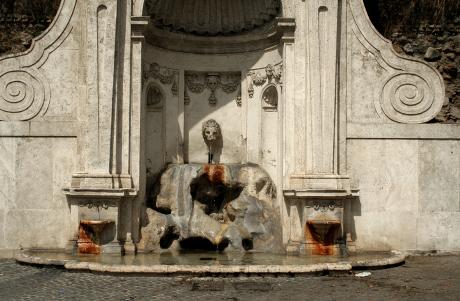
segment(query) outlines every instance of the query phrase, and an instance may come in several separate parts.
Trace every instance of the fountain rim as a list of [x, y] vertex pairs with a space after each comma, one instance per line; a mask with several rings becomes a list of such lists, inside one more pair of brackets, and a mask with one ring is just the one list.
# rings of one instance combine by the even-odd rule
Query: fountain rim
[[[43, 250], [38, 251], [28, 250], [22, 250], [14, 257], [18, 263], [43, 266], [59, 266], [71, 271], [76, 271], [118, 274], [128, 274], [133, 273], [137, 274], [162, 275], [207, 275], [211, 274], [222, 275], [284, 275], [307, 274], [315, 274], [326, 275], [330, 272], [349, 272], [354, 270], [373, 269], [382, 269], [399, 266], [404, 264], [408, 254], [401, 251], [377, 252], [372, 253], [381, 255], [371, 259], [358, 259], [352, 260], [344, 258], [338, 259], [332, 256], [331, 260], [319, 263], [293, 264], [245, 264], [211, 265], [203, 264], [199, 265], [183, 264], [156, 264], [150, 265], [118, 264], [109, 264], [96, 262], [89, 260], [77, 260], [77, 256], [73, 259], [59, 259], [53, 258]], [[149, 256], [149, 254], [140, 254], [136, 255], [124, 255], [127, 259], [142, 256]], [[114, 256], [102, 254], [100, 255], [90, 255], [85, 257], [93, 259], [98, 256]], [[53, 251], [57, 254], [65, 254], [62, 252]], [[118, 255], [115, 257], [124, 257]]]

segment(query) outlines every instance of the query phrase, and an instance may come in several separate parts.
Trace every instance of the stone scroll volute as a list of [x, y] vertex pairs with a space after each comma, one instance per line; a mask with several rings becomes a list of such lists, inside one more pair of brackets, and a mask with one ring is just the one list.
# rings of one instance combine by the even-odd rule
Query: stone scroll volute
[[29, 50], [22, 53], [10, 55], [0, 58], [0, 121], [26, 121], [45, 114], [49, 106], [51, 95], [51, 90], [48, 81], [41, 68], [45, 63], [52, 52], [59, 47], [68, 36], [72, 30], [70, 22], [75, 10], [76, 0], [62, 0], [57, 16], [48, 29], [42, 34], [33, 40], [32, 45]]
[[[436, 69], [427, 63], [411, 57], [401, 55], [396, 52], [390, 42], [378, 33], [367, 16], [362, 0], [347, 0], [350, 14], [349, 25], [354, 36], [364, 48], [370, 53], [370, 57], [374, 58], [381, 71], [374, 74], [378, 83], [375, 87], [373, 103], [378, 116], [384, 121], [403, 123], [423, 123], [432, 120], [440, 111], [444, 102], [445, 90], [442, 77]], [[351, 98], [351, 102], [358, 101]]]

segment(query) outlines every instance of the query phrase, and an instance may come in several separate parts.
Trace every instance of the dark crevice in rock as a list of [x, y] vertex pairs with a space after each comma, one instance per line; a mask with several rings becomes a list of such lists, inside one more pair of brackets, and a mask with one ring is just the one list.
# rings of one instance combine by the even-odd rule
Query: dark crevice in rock
[[253, 249], [254, 248], [253, 241], [252, 239], [242, 239], [242, 245], [244, 249], [244, 250], [248, 251]]
[[190, 186], [190, 192], [193, 200], [195, 200], [204, 205], [204, 212], [208, 215], [222, 213], [224, 206], [233, 200], [237, 199], [244, 188], [237, 184], [232, 186], [228, 186], [223, 183], [221, 179], [210, 177], [206, 174], [204, 174], [193, 180]]
[[168, 227], [163, 235], [160, 240], [160, 247], [163, 249], [168, 249], [172, 244], [175, 240], [179, 239], [180, 235], [180, 234], [177, 228], [175, 227]]
[[217, 246], [211, 242], [211, 241], [206, 238], [200, 237], [191, 237], [182, 240], [179, 242], [181, 249], [186, 250], [190, 250], [211, 251], [215, 251], [219, 250], [221, 251], [225, 249], [228, 245], [228, 239], [225, 246], [220, 244]]

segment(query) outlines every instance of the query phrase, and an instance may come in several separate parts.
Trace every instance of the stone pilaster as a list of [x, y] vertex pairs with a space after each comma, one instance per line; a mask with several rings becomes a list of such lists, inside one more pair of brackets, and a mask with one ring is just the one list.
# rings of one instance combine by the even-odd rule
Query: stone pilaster
[[[290, 210], [290, 232], [288, 249], [292, 249], [295, 244], [306, 242], [307, 227], [308, 219], [306, 205], [311, 200], [317, 201], [320, 207], [337, 201], [341, 202], [352, 198], [349, 178], [342, 163], [346, 158], [346, 133], [345, 106], [341, 103], [344, 99], [341, 95], [340, 85], [341, 63], [341, 49], [342, 25], [345, 21], [342, 16], [344, 1], [338, 0], [310, 0], [305, 2], [305, 15], [303, 27], [303, 37], [305, 45], [305, 53], [295, 55], [305, 55], [305, 99], [297, 104], [287, 95], [286, 105], [291, 110], [286, 112], [286, 159], [284, 196]], [[330, 222], [340, 222], [343, 227], [343, 215], [332, 214], [331, 216], [339, 216], [340, 220]], [[300, 130], [305, 133], [298, 134]], [[327, 221], [317, 221], [322, 223]]]

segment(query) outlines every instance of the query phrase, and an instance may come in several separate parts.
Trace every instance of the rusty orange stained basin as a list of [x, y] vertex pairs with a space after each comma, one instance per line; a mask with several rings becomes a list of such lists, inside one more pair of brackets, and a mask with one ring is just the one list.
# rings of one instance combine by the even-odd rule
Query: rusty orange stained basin
[[80, 223], [79, 230], [78, 245], [78, 249], [79, 253], [84, 254], [100, 254], [100, 237], [102, 232], [107, 225], [114, 223], [114, 221], [108, 220], [81, 220]]
[[305, 238], [309, 243], [313, 245], [312, 251], [313, 255], [335, 255], [336, 247], [335, 243], [337, 239], [338, 234], [341, 223], [340, 221], [332, 220], [309, 220], [306, 224], [305, 234]]

